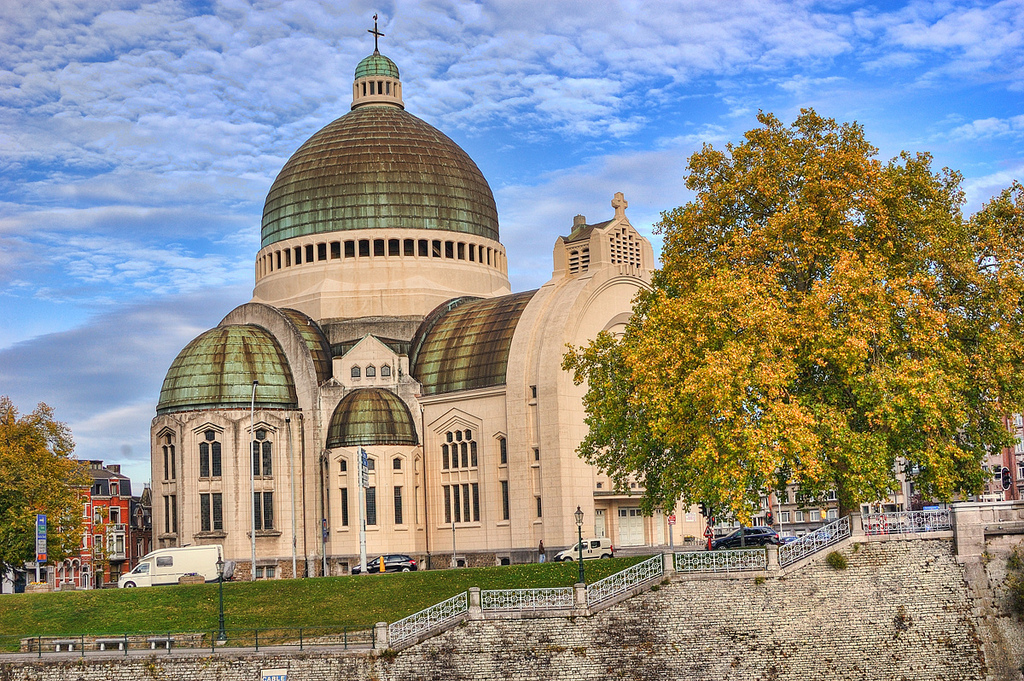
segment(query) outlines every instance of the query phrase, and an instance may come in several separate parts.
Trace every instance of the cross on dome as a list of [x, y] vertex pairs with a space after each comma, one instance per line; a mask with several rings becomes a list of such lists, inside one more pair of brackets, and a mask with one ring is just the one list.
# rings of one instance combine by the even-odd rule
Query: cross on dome
[[374, 29], [367, 29], [368, 32], [374, 35], [374, 46], [375, 44], [374, 54], [379, 54], [378, 42], [378, 38], [386, 35], [378, 31], [378, 16], [376, 13], [373, 15], [374, 23]]

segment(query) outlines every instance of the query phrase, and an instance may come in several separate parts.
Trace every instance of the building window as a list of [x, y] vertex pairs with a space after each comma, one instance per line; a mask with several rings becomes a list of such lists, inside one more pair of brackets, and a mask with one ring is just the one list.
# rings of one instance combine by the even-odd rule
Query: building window
[[391, 377], [391, 369], [390, 365], [383, 365], [381, 368], [381, 377]]
[[461, 497], [459, 485], [453, 485], [452, 495], [453, 499], [453, 503], [452, 516], [455, 523], [462, 522], [461, 503]]
[[372, 365], [366, 366], [366, 377], [370, 378], [372, 377], [376, 377], [376, 368]]
[[534, 458], [535, 462], [540, 460], [540, 453], [539, 448], [535, 448], [533, 450]]
[[176, 495], [164, 496], [164, 532], [177, 534], [177, 510]]
[[500, 464], [508, 464], [507, 443], [506, 438], [502, 437], [499, 440], [499, 448]]
[[344, 487], [340, 489], [341, 495], [341, 522], [342, 526], [347, 527], [349, 524], [349, 519], [348, 488]]
[[355, 258], [355, 243], [352, 239], [344, 242], [344, 252], [346, 258]]
[[395, 457], [393, 460], [393, 470], [402, 470], [402, 461], [400, 457]]
[[400, 525], [404, 524], [403, 514], [402, 491], [402, 487], [397, 485], [394, 489], [394, 510], [395, 524]]
[[370, 471], [374, 471], [375, 469], [375, 459], [372, 457], [368, 457], [367, 460], [367, 470]]
[[267, 433], [263, 430], [257, 430], [256, 433], [257, 440], [253, 442], [253, 475], [259, 477], [272, 477], [272, 442], [266, 439]]
[[351, 377], [354, 378], [360, 378], [361, 376], [361, 372], [360, 367], [354, 365], [351, 369]]
[[113, 506], [111, 506], [109, 510], [109, 522], [112, 524], [120, 524], [121, 521], [120, 516], [120, 508]]
[[811, 510], [809, 513], [809, 520], [812, 522], [819, 522], [821, 519], [821, 514], [820, 510]]
[[276, 566], [258, 566], [256, 569], [256, 579], [274, 579], [276, 575]]
[[795, 522], [804, 522], [804, 512], [802, 511], [795, 511]]
[[536, 496], [536, 517], [541, 519], [542, 515], [542, 501], [540, 496]]
[[376, 491], [375, 487], [368, 487], [366, 490], [366, 521], [367, 525], [377, 525]]
[[272, 530], [274, 526], [273, 501], [273, 492], [256, 492], [254, 495], [254, 514], [256, 530]]
[[463, 498], [463, 522], [471, 522], [472, 520], [470, 513], [471, 506], [470, 505], [470, 484], [462, 484]]
[[347, 472], [347, 460], [343, 458], [339, 460], [339, 471], [342, 472]]
[[474, 520], [479, 521], [480, 519], [480, 504], [479, 483], [473, 483], [470, 485], [472, 493], [472, 507]]
[[169, 434], [164, 436], [164, 442], [162, 446], [164, 469], [164, 480], [172, 480], [176, 478], [175, 449], [173, 442], [173, 436]]
[[826, 516], [829, 521], [833, 521], [838, 518], [838, 514], [837, 509], [828, 509], [826, 515]]
[[503, 520], [509, 520], [510, 518], [509, 484], [507, 480], [502, 480], [501, 482], [502, 503], [503, 515]]
[[206, 532], [223, 530], [223, 513], [222, 494], [218, 493], [211, 494], [200, 494], [200, 513], [201, 531]]
[[530, 388], [531, 394], [531, 398], [536, 400], [537, 396], [537, 386], [535, 385], [531, 385]]
[[199, 475], [200, 478], [216, 477], [221, 477], [222, 473], [221, 454], [221, 444], [216, 441], [217, 432], [211, 429], [204, 432], [204, 437], [205, 441], [200, 443], [199, 448], [200, 459], [199, 466], [200, 470]]
[[790, 511], [784, 511], [780, 513], [780, 523], [790, 523]]
[[478, 456], [477, 443], [474, 441], [470, 441], [470, 463], [471, 467], [478, 467]]
[[450, 486], [444, 484], [443, 488], [444, 502], [445, 523], [449, 525], [452, 521], [451, 508], [451, 501]]

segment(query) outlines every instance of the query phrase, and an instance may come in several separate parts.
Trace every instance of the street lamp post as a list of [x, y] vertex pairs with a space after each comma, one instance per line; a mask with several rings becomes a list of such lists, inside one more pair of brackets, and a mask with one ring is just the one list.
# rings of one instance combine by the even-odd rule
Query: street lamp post
[[582, 527], [584, 515], [579, 505], [574, 515], [578, 530], [578, 566], [579, 571], [578, 578], [578, 583], [585, 583], [584, 567], [583, 562]]
[[250, 581], [256, 581], [256, 524], [255, 487], [254, 483], [255, 475], [256, 454], [258, 445], [255, 437], [254, 422], [254, 406], [258, 380], [254, 380], [252, 386], [252, 394], [250, 414], [250, 460], [249, 464], [250, 474], [251, 542], [251, 552]]
[[226, 641], [225, 621], [223, 599], [223, 579], [225, 563], [222, 557], [219, 557], [216, 564], [218, 573], [219, 593], [219, 628], [217, 640], [222, 643]]

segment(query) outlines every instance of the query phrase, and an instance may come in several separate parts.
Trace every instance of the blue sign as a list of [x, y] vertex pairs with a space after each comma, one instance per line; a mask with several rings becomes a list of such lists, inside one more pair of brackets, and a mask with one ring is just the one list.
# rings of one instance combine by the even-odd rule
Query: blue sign
[[36, 562], [47, 562], [47, 516], [44, 514], [38, 514], [36, 517]]
[[288, 669], [261, 669], [261, 681], [287, 681], [288, 677]]

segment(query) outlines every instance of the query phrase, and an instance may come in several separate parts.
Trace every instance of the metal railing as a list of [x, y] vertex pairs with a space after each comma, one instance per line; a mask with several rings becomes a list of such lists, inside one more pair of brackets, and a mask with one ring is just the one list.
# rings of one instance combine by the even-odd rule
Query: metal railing
[[571, 609], [574, 605], [574, 587], [558, 587], [550, 588], [491, 590], [481, 590], [481, 609], [486, 610], [533, 610], [556, 609]]
[[866, 535], [908, 534], [941, 531], [947, 531], [952, 529], [952, 516], [950, 508], [922, 511], [908, 511], [888, 513], [866, 514], [862, 515], [862, 524]]
[[281, 647], [294, 647], [300, 650], [311, 647], [370, 647], [373, 642], [373, 629], [351, 629], [347, 627], [314, 626], [310, 627], [293, 627], [226, 629], [221, 639], [217, 630], [194, 631], [146, 632], [94, 635], [0, 636], [0, 653], [29, 653], [39, 657], [54, 654], [84, 656], [99, 653], [128, 655], [131, 651], [169, 652], [173, 649], [214, 652], [225, 649]]
[[801, 537], [793, 542], [781, 545], [779, 549], [779, 564], [784, 567], [796, 562], [801, 559], [839, 542], [851, 535], [850, 516], [845, 516], [835, 521]]
[[767, 553], [764, 548], [721, 551], [705, 551], [683, 552], [675, 553], [675, 570], [680, 573], [721, 572], [758, 570], [765, 570], [767, 566]]
[[402, 643], [458, 617], [468, 611], [468, 592], [463, 592], [453, 597], [429, 607], [389, 625], [388, 629], [390, 648]]
[[587, 601], [590, 608], [604, 601], [631, 590], [638, 585], [659, 577], [664, 574], [664, 559], [660, 554], [587, 586]]

